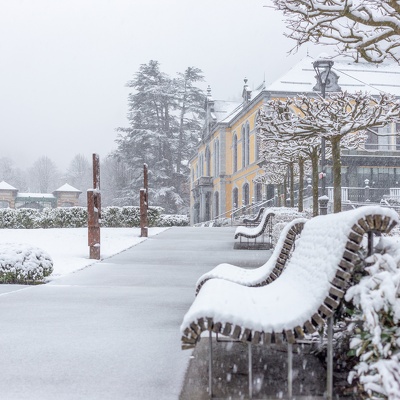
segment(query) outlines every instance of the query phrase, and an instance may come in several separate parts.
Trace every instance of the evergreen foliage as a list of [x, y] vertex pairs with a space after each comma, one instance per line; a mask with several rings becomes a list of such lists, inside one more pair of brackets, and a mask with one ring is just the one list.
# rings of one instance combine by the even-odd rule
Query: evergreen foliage
[[202, 125], [204, 97], [203, 92], [194, 85], [203, 80], [202, 72], [199, 68], [189, 67], [182, 73], [178, 74], [177, 78], [172, 78], [160, 70], [160, 64], [153, 60], [146, 64], [142, 64], [132, 80], [126, 84], [135, 91], [129, 95], [128, 101], [129, 109], [128, 118], [129, 128], [118, 128], [117, 149], [113, 155], [122, 165], [125, 171], [116, 190], [117, 203], [121, 206], [137, 204], [139, 200], [139, 191], [143, 184], [143, 163], [147, 164], [149, 168], [149, 200], [151, 204], [161, 206], [168, 212], [174, 213], [188, 206], [189, 198], [188, 186], [185, 182], [188, 175], [188, 161], [198, 142]]

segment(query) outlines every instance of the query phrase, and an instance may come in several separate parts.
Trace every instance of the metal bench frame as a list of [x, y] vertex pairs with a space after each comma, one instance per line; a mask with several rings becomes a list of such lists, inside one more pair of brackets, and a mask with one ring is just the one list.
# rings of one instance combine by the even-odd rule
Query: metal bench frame
[[[272, 238], [272, 218], [276, 215], [272, 212], [268, 211], [268, 209], [265, 209], [262, 216], [260, 223], [256, 226], [251, 228], [244, 226], [238, 226], [236, 229], [234, 238], [235, 240], [239, 238], [239, 243], [235, 243], [234, 248], [237, 249], [266, 249], [271, 248], [272, 244], [271, 242]], [[247, 240], [246, 245], [243, 245], [242, 238], [246, 238]], [[265, 242], [265, 236], [268, 236], [270, 242]], [[261, 242], [257, 242], [257, 238], [261, 238]], [[251, 239], [254, 239], [254, 242], [250, 242]]]

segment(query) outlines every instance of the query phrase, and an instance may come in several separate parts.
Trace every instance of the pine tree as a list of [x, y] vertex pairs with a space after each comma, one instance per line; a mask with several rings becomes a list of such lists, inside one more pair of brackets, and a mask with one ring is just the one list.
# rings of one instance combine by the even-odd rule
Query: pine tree
[[138, 203], [139, 191], [143, 184], [143, 163], [147, 164], [149, 168], [149, 198], [150, 204], [163, 206], [167, 212], [176, 213], [183, 205], [188, 203], [189, 194], [187, 190], [187, 185], [182, 184], [187, 173], [187, 161], [191, 152], [198, 140], [198, 133], [200, 129], [199, 119], [201, 115], [200, 108], [204, 100], [202, 93], [194, 84], [202, 79], [201, 72], [198, 68], [189, 68], [182, 74], [178, 74], [178, 78], [173, 79], [161, 71], [158, 61], [151, 61], [147, 64], [142, 64], [132, 80], [128, 82], [127, 86], [133, 88], [134, 92], [130, 94], [128, 99], [129, 109], [128, 119], [130, 124], [129, 128], [117, 128], [120, 133], [117, 139], [118, 148], [113, 156], [121, 161], [127, 170], [126, 176], [130, 176], [129, 182], [118, 189], [123, 200], [120, 204], [132, 205]]

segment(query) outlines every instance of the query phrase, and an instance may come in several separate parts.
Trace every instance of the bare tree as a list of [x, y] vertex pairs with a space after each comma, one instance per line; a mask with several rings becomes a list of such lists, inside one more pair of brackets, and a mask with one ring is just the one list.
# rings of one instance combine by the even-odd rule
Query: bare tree
[[56, 189], [59, 182], [59, 176], [56, 165], [54, 163], [50, 158], [46, 156], [42, 156], [35, 162], [30, 170], [30, 184], [32, 189], [41, 193], [49, 193], [50, 189], [52, 191]]
[[[86, 194], [87, 189], [93, 187], [92, 166], [88, 159], [82, 154], [77, 154], [71, 161], [68, 168], [65, 178], [66, 182], [70, 184], [81, 191], [81, 192]], [[85, 194], [84, 196], [80, 196], [79, 201], [81, 205], [86, 205], [87, 199]]]
[[10, 184], [19, 190], [22, 191], [26, 190], [26, 174], [18, 168], [14, 167], [14, 161], [7, 157], [0, 157], [0, 181], [4, 181]]
[[[293, 102], [291, 98], [285, 101], [276, 100], [268, 102], [264, 109], [261, 109], [257, 121], [257, 133], [260, 147], [263, 151], [262, 155], [264, 159], [281, 159], [280, 152], [287, 152], [297, 160], [299, 169], [299, 211], [302, 211], [303, 205], [303, 186], [305, 170], [306, 165], [311, 161], [311, 165], [313, 208], [313, 216], [318, 215], [318, 170], [319, 158], [321, 151], [321, 140], [319, 136], [304, 137], [297, 134], [297, 127], [298, 119], [293, 108]], [[326, 155], [330, 157], [330, 148], [328, 145]], [[270, 145], [272, 139], [277, 145]], [[279, 147], [275, 155], [274, 152], [276, 147]], [[268, 149], [267, 153], [264, 149]]]
[[[304, 165], [303, 158], [299, 161], [299, 154], [297, 146], [294, 145], [294, 141], [289, 139], [284, 141], [281, 141], [279, 136], [276, 136], [267, 130], [259, 128], [257, 133], [259, 145], [259, 151], [260, 157], [264, 160], [265, 164], [264, 170], [267, 176], [271, 176], [271, 184], [272, 182], [282, 183], [288, 177], [289, 181], [290, 206], [294, 208], [294, 190], [295, 176], [299, 175], [295, 172], [295, 165], [299, 162], [302, 166], [300, 172], [304, 172]], [[260, 120], [263, 111], [261, 111], [258, 118]], [[301, 175], [298, 179], [302, 180], [305, 178]], [[298, 172], [298, 168], [297, 167], [296, 172]], [[275, 175], [280, 175], [279, 177]]]
[[335, 44], [340, 54], [351, 54], [356, 60], [360, 57], [369, 62], [380, 63], [386, 59], [390, 59], [400, 62], [400, 2], [396, 0], [273, 0], [276, 8], [283, 11], [286, 18], [287, 26], [290, 32], [286, 36], [295, 40], [298, 47], [305, 43], [310, 42], [322, 44]]
[[[350, 94], [344, 92], [329, 95], [327, 99], [320, 97], [310, 98], [305, 95], [284, 101], [276, 101], [274, 119], [270, 122], [277, 132], [281, 132], [295, 140], [316, 137], [323, 137], [330, 143], [332, 154], [332, 166], [334, 193], [334, 212], [341, 212], [341, 146], [352, 148], [360, 147], [365, 141], [364, 131], [369, 128], [380, 127], [399, 120], [400, 112], [400, 103], [395, 101], [392, 95], [384, 94], [373, 98], [369, 94], [361, 93]], [[275, 102], [270, 102], [268, 106], [273, 106]], [[266, 123], [265, 129], [270, 129]]]

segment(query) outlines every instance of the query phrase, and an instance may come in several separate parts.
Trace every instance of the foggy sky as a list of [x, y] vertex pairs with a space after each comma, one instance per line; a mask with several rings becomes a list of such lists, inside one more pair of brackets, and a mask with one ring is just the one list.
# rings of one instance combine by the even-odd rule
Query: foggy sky
[[0, 157], [11, 157], [19, 168], [28, 168], [40, 157], [45, 155], [51, 158], [59, 168], [65, 169], [76, 154], [83, 154], [90, 159], [93, 152], [99, 153], [102, 158], [115, 148], [116, 128], [127, 126], [127, 96], [131, 89], [124, 86], [131, 79], [141, 64], [157, 59], [161, 64], [161, 70], [173, 76], [177, 72], [183, 72], [189, 65], [202, 69], [205, 76], [204, 89], [210, 84], [214, 99], [236, 99], [240, 96], [244, 77], [248, 77], [250, 87], [259, 85], [265, 77], [267, 83], [274, 81], [307, 53], [315, 56], [326, 49], [306, 47], [290, 57], [287, 53], [295, 43], [283, 36], [284, 26], [281, 13], [263, 5], [270, 5], [270, 0], [28, 0], [0, 0], [0, 128], [1, 136]]

